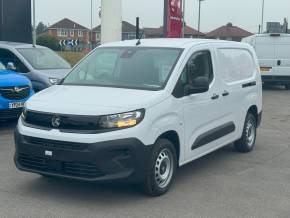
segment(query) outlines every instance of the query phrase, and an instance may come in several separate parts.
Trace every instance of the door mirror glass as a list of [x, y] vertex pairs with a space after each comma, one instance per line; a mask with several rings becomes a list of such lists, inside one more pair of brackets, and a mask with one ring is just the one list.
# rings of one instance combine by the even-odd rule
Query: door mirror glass
[[207, 92], [209, 89], [209, 81], [207, 77], [198, 77], [193, 80], [193, 84], [189, 84], [185, 86], [185, 91], [184, 89], [185, 95], [189, 95], [201, 93]]
[[7, 65], [7, 70], [16, 71], [16, 68], [13, 62], [8, 62]]

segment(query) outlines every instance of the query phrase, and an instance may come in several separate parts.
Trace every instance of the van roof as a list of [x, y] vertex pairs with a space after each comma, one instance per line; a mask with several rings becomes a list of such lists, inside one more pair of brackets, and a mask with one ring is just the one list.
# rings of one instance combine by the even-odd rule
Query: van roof
[[244, 39], [250, 38], [265, 37], [271, 37], [271, 35], [275, 35], [277, 37], [290, 37], [290, 34], [282, 33], [265, 33], [263, 34], [258, 34], [247, 37]]
[[[32, 48], [33, 46], [32, 44], [22, 43], [16, 42], [4, 41], [0, 41], [0, 47], [5, 48], [16, 48], [14, 49], [21, 48]], [[39, 48], [45, 48], [45, 47], [37, 45], [36, 47]]]
[[[185, 48], [190, 47], [201, 44], [224, 43], [231, 44], [241, 44], [237, 42], [219, 40], [207, 39], [194, 39], [190, 38], [186, 39], [174, 38], [159, 38], [157, 39], [141, 39], [141, 44], [137, 46], [140, 47], [154, 47], [175, 48]], [[127, 40], [123, 41], [104, 44], [99, 47], [125, 47], [136, 46], [136, 44], [138, 40]]]

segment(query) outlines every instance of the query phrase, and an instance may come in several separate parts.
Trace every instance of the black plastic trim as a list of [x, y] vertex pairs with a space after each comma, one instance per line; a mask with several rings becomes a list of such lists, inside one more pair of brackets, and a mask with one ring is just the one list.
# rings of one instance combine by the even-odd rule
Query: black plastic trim
[[257, 127], [260, 127], [262, 120], [262, 111], [258, 114]]
[[198, 137], [194, 143], [191, 148], [193, 150], [203, 146], [209, 143], [225, 136], [235, 131], [236, 128], [234, 123], [232, 121], [221, 126], [215, 128], [209, 131], [204, 133]]
[[242, 85], [242, 88], [253, 87], [251, 86], [256, 86], [257, 83], [255, 81], [253, 82], [246, 83]]
[[[80, 147], [69, 147], [69, 142], [63, 141], [56, 141], [40, 139], [46, 143], [37, 143], [35, 138], [31, 138], [34, 140], [28, 140], [32, 137], [25, 136], [20, 134], [16, 127], [14, 135], [16, 149], [15, 150], [14, 160], [16, 167], [20, 170], [29, 172], [85, 181], [91, 182], [110, 181], [118, 180], [127, 183], [136, 183], [141, 182], [145, 178], [149, 159], [152, 153], [153, 145], [144, 145], [141, 141], [136, 138], [128, 138], [101, 142], [85, 144], [87, 143], [73, 143]], [[65, 166], [67, 163], [82, 166], [88, 166], [90, 170], [98, 172], [96, 175], [92, 175], [88, 177], [83, 174], [87, 172], [86, 169], [78, 174], [71, 174], [66, 171]], [[51, 156], [46, 156], [45, 151], [51, 152]], [[23, 163], [22, 158], [24, 157], [28, 164]]]

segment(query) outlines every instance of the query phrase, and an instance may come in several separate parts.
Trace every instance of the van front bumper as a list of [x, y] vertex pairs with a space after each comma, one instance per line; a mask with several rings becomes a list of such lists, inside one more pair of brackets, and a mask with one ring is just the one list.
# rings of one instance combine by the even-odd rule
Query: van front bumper
[[50, 140], [25, 136], [20, 134], [16, 127], [15, 134], [15, 143], [16, 149], [14, 159], [16, 166], [19, 170], [35, 173], [59, 177], [93, 182], [102, 181], [110, 181], [117, 180], [121, 182], [134, 183], [143, 182], [147, 171], [148, 159], [150, 158], [153, 146], [145, 145], [139, 140], [135, 138], [131, 138], [87, 144]]

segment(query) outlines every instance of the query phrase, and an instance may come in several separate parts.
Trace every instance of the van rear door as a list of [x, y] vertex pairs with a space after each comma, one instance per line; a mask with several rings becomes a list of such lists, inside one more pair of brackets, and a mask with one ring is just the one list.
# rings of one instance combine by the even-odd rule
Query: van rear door
[[268, 35], [266, 36], [257, 36], [255, 40], [254, 47], [256, 51], [258, 57], [262, 75], [264, 74], [268, 74], [272, 71], [270, 70], [277, 65], [277, 62], [275, 58], [275, 41], [278, 39], [275, 37], [269, 37]]
[[275, 75], [284, 76], [290, 76], [290, 36], [279, 36], [281, 37], [277, 37], [275, 43], [275, 57], [276, 65], [274, 71], [273, 69], [273, 73], [275, 73]]

